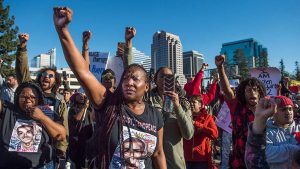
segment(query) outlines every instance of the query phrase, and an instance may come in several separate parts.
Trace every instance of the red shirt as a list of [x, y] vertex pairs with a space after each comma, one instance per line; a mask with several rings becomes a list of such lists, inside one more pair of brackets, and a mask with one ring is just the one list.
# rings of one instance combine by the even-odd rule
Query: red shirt
[[200, 90], [200, 86], [203, 75], [203, 71], [199, 71], [195, 77], [195, 79], [189, 82], [184, 85], [184, 88], [186, 92], [187, 97], [190, 97], [194, 95], [198, 95], [202, 97], [203, 103], [201, 104], [205, 105], [209, 104], [214, 98], [216, 93], [217, 87], [217, 83], [212, 83], [209, 90], [210, 91], [205, 94], [202, 94]]
[[203, 108], [204, 112], [203, 110], [199, 115], [200, 116], [194, 117], [195, 124], [194, 122], [195, 131], [194, 136], [189, 140], [185, 140], [184, 138], [184, 150], [185, 160], [188, 161], [199, 162], [203, 162], [208, 161], [211, 165], [211, 147], [210, 140], [217, 139], [218, 137], [218, 130], [214, 120], [212, 116], [206, 113], [206, 112]]
[[247, 106], [243, 106], [239, 103], [237, 99], [236, 98], [230, 101], [229, 101], [225, 99], [226, 103], [227, 103], [230, 110], [232, 123], [232, 142], [233, 150], [229, 161], [230, 168], [239, 169], [246, 169], [246, 166], [244, 161], [245, 151], [245, 147], [247, 139], [248, 133], [248, 124], [254, 120], [254, 114]]

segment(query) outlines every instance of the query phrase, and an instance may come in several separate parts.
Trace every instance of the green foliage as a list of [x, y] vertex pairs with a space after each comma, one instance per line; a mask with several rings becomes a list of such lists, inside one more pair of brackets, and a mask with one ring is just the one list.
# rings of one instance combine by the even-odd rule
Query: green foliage
[[290, 74], [286, 71], [285, 70], [285, 66], [282, 58], [279, 63], [280, 63], [279, 69], [281, 72], [282, 77], [288, 76], [289, 78], [290, 76]]
[[233, 60], [235, 61], [238, 66], [239, 74], [240, 75], [242, 80], [246, 79], [249, 75], [249, 71], [247, 59], [244, 53], [243, 49], [237, 49], [235, 52], [234, 57], [233, 55]]
[[5, 7], [3, 5], [3, 0], [0, 0], [0, 57], [4, 62], [2, 68], [1, 66], [1, 71], [5, 76], [10, 73], [14, 72], [14, 68], [11, 66], [16, 57], [15, 53], [17, 48], [17, 36], [18, 30], [19, 30], [17, 26], [14, 26], [14, 22], [15, 18], [14, 16], [9, 17], [9, 6]]
[[269, 67], [268, 58], [268, 54], [266, 50], [262, 50], [261, 57], [262, 57], [261, 60], [261, 66], [259, 67]]
[[300, 81], [300, 71], [299, 62], [297, 61], [295, 61], [295, 72], [294, 76], [296, 80]]

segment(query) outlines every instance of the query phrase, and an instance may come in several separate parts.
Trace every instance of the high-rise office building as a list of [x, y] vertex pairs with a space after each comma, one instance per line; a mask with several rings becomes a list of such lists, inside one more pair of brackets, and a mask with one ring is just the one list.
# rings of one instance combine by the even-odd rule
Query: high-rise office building
[[138, 50], [134, 47], [132, 47], [133, 59], [133, 63], [135, 63], [141, 65], [145, 68], [147, 72], [149, 72], [151, 67], [151, 57], [146, 55], [144, 55], [146, 54]]
[[155, 72], [161, 67], [169, 67], [178, 78], [179, 83], [183, 86], [186, 82], [186, 79], [183, 74], [183, 60], [182, 45], [179, 36], [163, 31], [158, 31], [160, 32], [156, 32], [153, 36], [153, 41], [151, 45], [151, 66]]
[[267, 48], [265, 48], [254, 39], [250, 38], [251, 39], [246, 39], [232, 42], [224, 43], [222, 45], [221, 54], [225, 54], [227, 63], [233, 65], [237, 63], [234, 61], [234, 57], [237, 51], [240, 50], [242, 54], [246, 57], [248, 68], [251, 68], [260, 67], [264, 65], [263, 61], [268, 60]]
[[51, 55], [50, 56], [50, 66], [56, 66], [56, 48], [53, 48], [49, 50], [47, 54]]
[[190, 78], [195, 76], [201, 68], [204, 61], [204, 57], [203, 54], [199, 53], [198, 51], [192, 50], [193, 51], [189, 51], [183, 52], [183, 74], [187, 77], [185, 78]]
[[50, 49], [48, 53], [44, 54], [40, 54], [34, 57], [31, 61], [31, 67], [35, 68], [50, 67], [56, 66], [56, 49], [54, 48], [52, 49]]

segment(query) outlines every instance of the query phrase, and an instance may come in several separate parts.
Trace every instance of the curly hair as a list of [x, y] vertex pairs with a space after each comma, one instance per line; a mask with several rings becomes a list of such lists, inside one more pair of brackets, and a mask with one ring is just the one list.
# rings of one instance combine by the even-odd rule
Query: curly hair
[[36, 91], [36, 92], [38, 96], [36, 96], [38, 100], [38, 105], [44, 105], [44, 99], [43, 92], [39, 85], [37, 83], [31, 82], [24, 82], [20, 84], [17, 88], [14, 94], [14, 101], [15, 107], [16, 105], [19, 109], [19, 96], [25, 87], [26, 88], [30, 88], [35, 91]]
[[54, 72], [55, 74], [55, 80], [54, 85], [51, 90], [54, 93], [56, 93], [61, 85], [62, 83], [60, 74], [57, 72], [57, 68], [55, 67], [44, 67], [46, 68], [41, 68], [38, 73], [36, 78], [36, 82], [40, 85], [41, 85], [40, 82], [41, 84], [40, 80], [42, 76], [43, 73], [49, 70]]
[[237, 101], [238, 99], [241, 104], [241, 105], [245, 106], [247, 103], [246, 97], [245, 96], [245, 92], [246, 86], [253, 87], [257, 87], [258, 89], [259, 94], [259, 98], [264, 98], [262, 97], [266, 96], [266, 89], [264, 85], [259, 79], [252, 77], [244, 80], [240, 83], [236, 90], [236, 95]]

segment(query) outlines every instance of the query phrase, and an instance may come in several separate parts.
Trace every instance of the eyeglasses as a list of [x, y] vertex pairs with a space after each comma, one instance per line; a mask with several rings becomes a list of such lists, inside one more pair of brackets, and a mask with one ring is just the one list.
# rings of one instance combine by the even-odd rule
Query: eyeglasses
[[48, 74], [47, 72], [43, 72], [42, 75], [43, 77], [54, 78], [54, 74]]
[[30, 96], [20, 95], [19, 98], [21, 102], [22, 100], [22, 102], [28, 99], [32, 101], [34, 101], [38, 98], [32, 95]]

